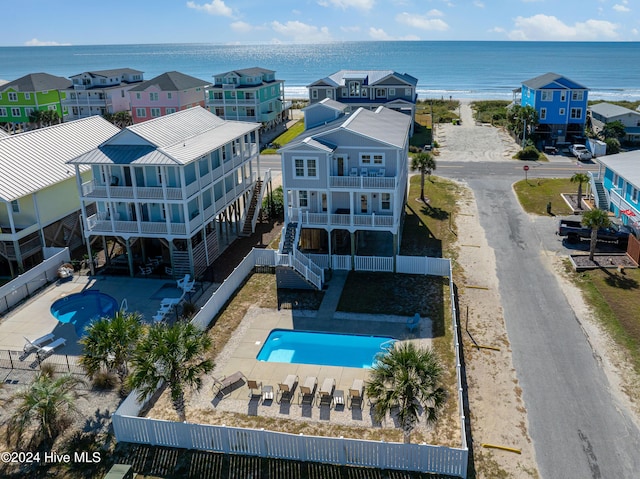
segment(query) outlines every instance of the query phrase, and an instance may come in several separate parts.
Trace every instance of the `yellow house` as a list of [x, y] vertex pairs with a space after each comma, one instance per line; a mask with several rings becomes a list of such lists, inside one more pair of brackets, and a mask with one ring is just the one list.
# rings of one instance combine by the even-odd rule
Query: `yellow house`
[[[44, 258], [43, 247], [68, 247], [72, 250], [83, 244], [80, 216], [80, 204], [74, 168], [66, 164], [67, 161], [93, 149], [121, 130], [97, 115], [79, 120], [0, 138], [0, 275], [13, 277], [41, 262]], [[84, 167], [81, 173], [87, 180], [91, 178], [90, 167]]]

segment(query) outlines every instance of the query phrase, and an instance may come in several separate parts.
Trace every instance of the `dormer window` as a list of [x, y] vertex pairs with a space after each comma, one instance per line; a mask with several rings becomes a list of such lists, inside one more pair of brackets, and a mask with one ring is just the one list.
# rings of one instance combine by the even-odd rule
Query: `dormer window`
[[356, 81], [352, 81], [350, 82], [349, 83], [349, 96], [354, 97], [359, 97], [361, 94], [361, 86], [360, 82]]

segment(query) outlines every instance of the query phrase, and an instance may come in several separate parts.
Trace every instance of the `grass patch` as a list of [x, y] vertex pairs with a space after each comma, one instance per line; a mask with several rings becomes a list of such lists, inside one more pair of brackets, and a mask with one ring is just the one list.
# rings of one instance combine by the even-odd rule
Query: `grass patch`
[[[514, 184], [514, 189], [520, 203], [525, 211], [528, 213], [539, 215], [546, 215], [547, 202], [551, 202], [551, 212], [555, 215], [568, 215], [573, 213], [572, 209], [564, 200], [561, 196], [562, 193], [577, 193], [578, 184], [570, 182], [569, 178], [555, 179], [547, 179], [531, 178], [527, 180], [522, 180]], [[583, 190], [585, 189], [585, 185], [583, 185]]]
[[272, 143], [275, 145], [278, 145], [277, 148], [269, 148], [262, 150], [260, 154], [276, 154], [276, 149], [290, 142], [304, 131], [304, 120], [302, 119], [297, 122], [291, 127], [274, 139]]
[[507, 123], [507, 107], [511, 102], [504, 100], [489, 100], [485, 101], [475, 101], [471, 103], [471, 107], [474, 111], [475, 120], [483, 123], [489, 123], [495, 126], [505, 126]]

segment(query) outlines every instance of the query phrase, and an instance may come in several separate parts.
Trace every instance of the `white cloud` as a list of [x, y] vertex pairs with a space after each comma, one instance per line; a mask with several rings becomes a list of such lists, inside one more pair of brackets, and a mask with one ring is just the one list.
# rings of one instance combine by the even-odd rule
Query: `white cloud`
[[336, 7], [340, 8], [344, 10], [348, 8], [356, 8], [361, 10], [368, 11], [372, 9], [375, 3], [375, 0], [319, 0], [318, 4], [325, 7], [332, 5]]
[[67, 46], [72, 45], [69, 43], [60, 43], [53, 41], [43, 41], [36, 39], [38, 38], [34, 38], [24, 43], [25, 46]]
[[398, 14], [395, 18], [397, 22], [416, 28], [432, 31], [444, 31], [449, 28], [448, 24], [439, 18], [430, 18], [425, 15], [420, 15], [405, 12]]
[[361, 31], [361, 27], [356, 25], [357, 26], [341, 26], [340, 29], [344, 32], [357, 32]]
[[271, 24], [274, 31], [282, 35], [290, 38], [297, 43], [319, 43], [332, 41], [331, 35], [327, 27], [318, 27], [297, 21], [289, 21], [283, 24], [274, 20]]
[[568, 25], [563, 22], [554, 16], [550, 16], [540, 14], [529, 17], [517, 17], [515, 20], [515, 28], [509, 32], [508, 37], [512, 40], [563, 41], [576, 41], [613, 40], [618, 38], [618, 25], [607, 21], [597, 20], [588, 20], [584, 22], [577, 22], [573, 25]]
[[494, 27], [490, 29], [487, 31], [490, 33], [505, 33], [506, 31], [504, 28], [500, 27]]
[[441, 11], [436, 9], [433, 9], [426, 13], [427, 16], [438, 17], [443, 17], [444, 15], [445, 14]]
[[370, 27], [369, 31], [369, 35], [372, 39], [384, 41], [385, 40], [393, 40], [393, 38], [389, 35], [382, 29], [374, 28], [375, 27]]
[[474, 5], [479, 8], [484, 8], [485, 6], [486, 5], [482, 2], [477, 0], [473, 2]]
[[254, 28], [248, 23], [241, 21], [237, 21], [230, 24], [231, 29], [239, 33], [247, 33], [251, 32]]
[[197, 4], [192, 1], [188, 1], [186, 5], [190, 8], [202, 11], [212, 15], [223, 16], [232, 16], [232, 9], [224, 4], [224, 0], [213, 0], [209, 3], [202, 4]]
[[616, 4], [613, 6], [613, 10], [624, 13], [625, 12], [629, 12], [632, 10], [623, 4]]

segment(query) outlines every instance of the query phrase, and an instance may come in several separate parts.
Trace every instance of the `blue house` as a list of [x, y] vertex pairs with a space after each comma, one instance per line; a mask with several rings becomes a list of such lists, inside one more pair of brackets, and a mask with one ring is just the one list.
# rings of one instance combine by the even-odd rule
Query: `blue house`
[[598, 208], [612, 212], [622, 220], [623, 224], [633, 225], [637, 228], [640, 226], [640, 151], [631, 151], [623, 153], [601, 157], [597, 160], [600, 165], [599, 171], [591, 173], [590, 185], [594, 194], [595, 203]]
[[521, 88], [515, 91], [521, 93], [520, 106], [532, 106], [538, 113], [539, 121], [536, 131], [544, 145], [555, 145], [556, 143], [573, 142], [574, 138], [582, 136], [584, 132], [586, 119], [588, 96], [588, 88], [556, 73], [547, 73], [523, 82]]

